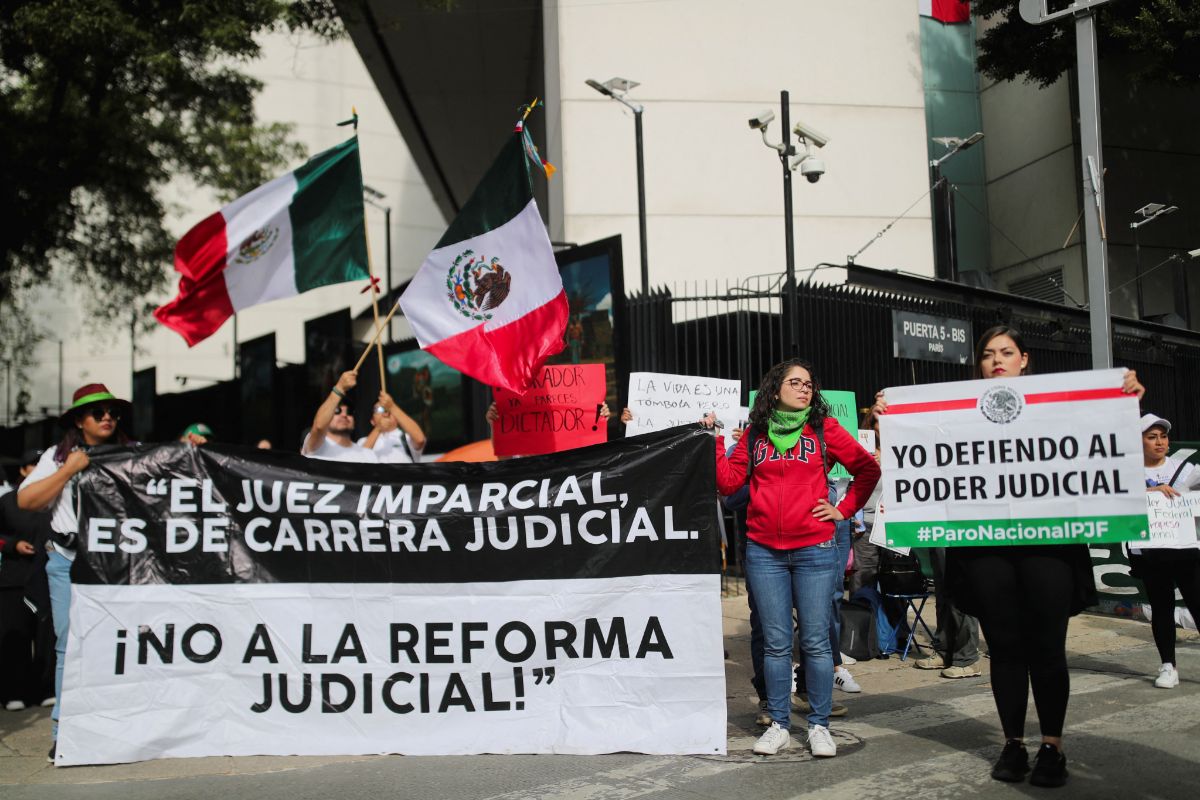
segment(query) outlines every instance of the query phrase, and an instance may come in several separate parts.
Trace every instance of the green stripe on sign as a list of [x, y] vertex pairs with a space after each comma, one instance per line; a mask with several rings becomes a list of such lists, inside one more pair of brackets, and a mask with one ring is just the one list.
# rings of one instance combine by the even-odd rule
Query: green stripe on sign
[[958, 547], [1008, 545], [1136, 542], [1149, 540], [1147, 515], [1143, 514], [1095, 517], [1075, 517], [909, 522], [886, 522], [885, 529], [887, 544], [894, 547]]
[[362, 182], [357, 138], [353, 138], [315, 156], [295, 172], [297, 190], [289, 209], [292, 224], [296, 289], [300, 293], [322, 286], [368, 278]]
[[519, 134], [513, 133], [485, 175], [447, 230], [435, 246], [435, 250], [484, 234], [502, 226], [517, 216], [529, 203], [533, 196], [532, 185], [527, 163], [525, 150]]

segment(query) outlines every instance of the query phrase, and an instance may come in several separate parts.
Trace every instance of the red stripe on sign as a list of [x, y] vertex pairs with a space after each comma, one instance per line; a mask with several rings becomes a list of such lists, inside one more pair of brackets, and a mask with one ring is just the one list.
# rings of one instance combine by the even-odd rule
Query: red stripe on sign
[[1058, 402], [1068, 402], [1094, 400], [1117, 399], [1128, 396], [1119, 388], [1098, 389], [1052, 392], [1026, 395], [1025, 400], [1027, 404]]
[[922, 413], [940, 411], [964, 410], [976, 407], [977, 403], [976, 399], [937, 401], [888, 405], [887, 414]]

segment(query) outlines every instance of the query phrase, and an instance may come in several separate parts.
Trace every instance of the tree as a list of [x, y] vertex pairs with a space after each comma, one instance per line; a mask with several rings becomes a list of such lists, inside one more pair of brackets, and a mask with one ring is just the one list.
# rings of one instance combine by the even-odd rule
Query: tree
[[145, 296], [166, 284], [174, 241], [163, 225], [167, 211], [160, 192], [173, 177], [182, 176], [229, 199], [268, 179], [304, 154], [301, 147], [289, 141], [290, 126], [256, 123], [252, 104], [262, 85], [237, 69], [260, 54], [256, 37], [273, 30], [310, 31], [327, 40], [343, 36], [342, 24], [330, 0], [9, 0], [0, 6], [0, 123], [5, 151], [0, 164], [0, 301], [6, 334], [31, 328], [19, 324], [22, 290], [48, 280], [55, 268], [89, 290], [89, 314], [101, 320], [128, 319], [131, 310], [147, 310]]
[[[1190, 0], [1114, 0], [1096, 10], [1098, 45], [1102, 57], [1128, 55], [1135, 66], [1128, 76], [1132, 82], [1151, 81], [1190, 85], [1200, 84], [1200, 5]], [[1004, 81], [1020, 78], [1044, 86], [1052, 84], [1076, 63], [1074, 22], [1071, 16], [1045, 25], [1031, 25], [1019, 17], [1017, 0], [972, 0], [972, 13], [981, 18], [1001, 20], [987, 31], [979, 42], [978, 69], [993, 80]]]

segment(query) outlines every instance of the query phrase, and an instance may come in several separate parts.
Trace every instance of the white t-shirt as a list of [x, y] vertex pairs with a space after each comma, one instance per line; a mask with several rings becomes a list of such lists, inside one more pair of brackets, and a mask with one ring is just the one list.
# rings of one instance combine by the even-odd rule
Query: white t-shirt
[[378, 463], [378, 459], [374, 451], [364, 448], [357, 444], [343, 446], [333, 441], [329, 436], [325, 437], [320, 447], [310, 452], [307, 434], [301, 451], [306, 457], [324, 460], [346, 462], [369, 463]]
[[[78, 533], [77, 499], [75, 489], [80, 475], [76, 474], [67, 483], [52, 506], [51, 527], [56, 531], [63, 534]], [[50, 477], [61, 468], [54, 459], [57, 447], [50, 447], [43, 453], [34, 469], [24, 480], [18, 490], [18, 494], [34, 483]], [[73, 562], [75, 554], [74, 550], [55, 544], [55, 550]]]
[[[376, 442], [373, 449], [380, 463], [415, 463], [420, 461], [424, 447], [417, 447], [412, 436], [402, 432], [400, 428], [386, 433], [381, 433]], [[364, 446], [368, 437], [362, 437], [356, 443], [360, 446]], [[408, 446], [407, 451], [401, 439], [401, 435], [406, 438]], [[410, 450], [413, 457], [408, 456]]]

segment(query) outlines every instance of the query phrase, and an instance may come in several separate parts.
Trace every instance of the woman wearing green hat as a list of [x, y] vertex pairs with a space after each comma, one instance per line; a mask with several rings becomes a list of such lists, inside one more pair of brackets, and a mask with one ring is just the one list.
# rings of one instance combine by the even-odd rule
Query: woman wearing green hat
[[[55, 698], [61, 702], [62, 681], [68, 630], [68, 616], [71, 592], [69, 572], [74, 557], [78, 530], [75, 496], [76, 476], [89, 465], [88, 450], [98, 444], [126, 444], [130, 439], [117, 427], [122, 417], [128, 417], [132, 404], [117, 398], [102, 384], [88, 384], [75, 391], [72, 405], [59, 420], [67, 430], [58, 446], [45, 452], [18, 490], [18, 506], [27, 510], [51, 509], [51, 529], [46, 570], [50, 586], [51, 606], [56, 642]], [[57, 738], [60, 705], [57, 701], [51, 717], [54, 721], [53, 734]], [[52, 746], [49, 759], [53, 762], [56, 748]]]

